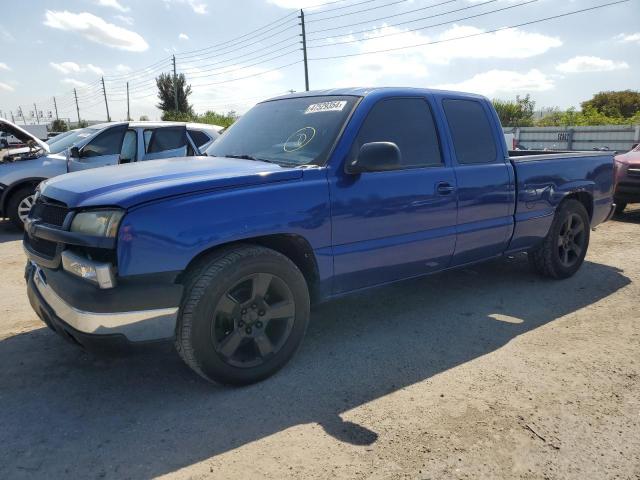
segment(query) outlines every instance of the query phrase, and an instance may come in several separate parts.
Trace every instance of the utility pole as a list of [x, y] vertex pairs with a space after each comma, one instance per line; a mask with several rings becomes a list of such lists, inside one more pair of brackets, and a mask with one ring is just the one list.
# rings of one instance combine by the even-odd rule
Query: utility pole
[[111, 120], [109, 112], [108, 102], [107, 101], [106, 90], [105, 86], [104, 77], [101, 77], [102, 87], [103, 87], [103, 91], [105, 102], [107, 117], [107, 122], [110, 122]]
[[34, 112], [36, 119], [37, 124], [39, 124], [38, 112], [37, 108], [36, 103], [32, 104], [34, 105]]
[[131, 120], [130, 113], [130, 107], [129, 88], [129, 82], [126, 82], [126, 87], [127, 105], [127, 121], [129, 121]]
[[20, 105], [18, 108], [18, 110], [19, 116], [22, 117], [23, 123], [25, 126], [26, 124], [26, 120], [24, 116], [23, 111]]
[[15, 118], [12, 111], [10, 111], [11, 119], [12, 119], [12, 123], [16, 124], [15, 123]]
[[174, 96], [174, 100], [176, 114], [178, 111], [178, 96], [177, 77], [176, 60], [175, 55], [172, 56], [173, 68], [173, 76]]
[[302, 31], [302, 44], [304, 64], [305, 81], [305, 85], [306, 91], [309, 91], [309, 86], [308, 63], [307, 54], [306, 35], [305, 24], [304, 13], [302, 9], [300, 11], [300, 17], [301, 23], [300, 23]]
[[55, 95], [53, 98], [55, 112], [56, 118], [56, 120], [59, 120], [57, 105]]
[[81, 122], [77, 95], [76, 88], [74, 88], [74, 94], [76, 106], [77, 112], [78, 123], [78, 127], [79, 127]]

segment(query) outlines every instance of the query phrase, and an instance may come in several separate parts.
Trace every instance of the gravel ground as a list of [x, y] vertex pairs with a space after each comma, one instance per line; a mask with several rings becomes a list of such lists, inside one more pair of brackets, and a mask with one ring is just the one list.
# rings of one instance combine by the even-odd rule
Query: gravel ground
[[640, 266], [635, 250], [640, 230], [640, 210], [635, 210], [597, 229], [585, 265], [574, 278], [557, 283], [530, 274], [525, 257], [511, 258], [380, 289], [316, 307], [305, 343], [296, 358], [278, 375], [260, 384], [244, 388], [220, 388], [206, 384], [188, 370], [168, 347], [117, 358], [96, 358], [63, 341], [42, 325], [28, 305], [23, 278], [24, 257], [19, 239], [6, 224], [0, 224], [0, 259], [3, 294], [0, 300], [0, 478], [238, 478], [386, 479], [409, 478], [640, 479], [640, 328], [638, 322]]

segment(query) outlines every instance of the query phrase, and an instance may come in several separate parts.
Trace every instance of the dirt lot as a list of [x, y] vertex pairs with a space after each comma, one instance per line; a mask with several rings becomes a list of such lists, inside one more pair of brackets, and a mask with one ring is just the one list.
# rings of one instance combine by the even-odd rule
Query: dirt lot
[[164, 476], [175, 478], [373, 478], [511, 478], [640, 479], [640, 328], [639, 324], [640, 264], [637, 253], [640, 225], [640, 209], [598, 228], [584, 267], [574, 278], [560, 283], [541, 279], [529, 273], [525, 258], [518, 257], [394, 286], [323, 305], [315, 310], [307, 339], [295, 360], [278, 375], [262, 384], [240, 389], [216, 388], [194, 376], [168, 348], [119, 358], [95, 358], [62, 341], [39, 322], [27, 303], [22, 275], [25, 261], [18, 237], [0, 224], [0, 259], [3, 296], [0, 300], [0, 478], [146, 478]]

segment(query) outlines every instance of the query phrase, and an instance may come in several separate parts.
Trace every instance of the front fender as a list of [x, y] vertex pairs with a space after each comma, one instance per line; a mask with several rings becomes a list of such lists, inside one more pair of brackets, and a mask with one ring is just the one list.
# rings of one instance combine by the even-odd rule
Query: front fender
[[119, 276], [125, 276], [152, 273], [184, 271], [191, 260], [203, 252], [220, 245], [268, 235], [289, 234], [302, 236], [312, 247], [316, 255], [321, 276], [329, 275], [331, 238], [329, 200], [326, 173], [322, 170], [308, 170], [300, 180], [281, 182], [249, 187], [228, 189], [176, 197], [143, 205], [130, 210], [124, 218], [119, 230], [117, 252]]

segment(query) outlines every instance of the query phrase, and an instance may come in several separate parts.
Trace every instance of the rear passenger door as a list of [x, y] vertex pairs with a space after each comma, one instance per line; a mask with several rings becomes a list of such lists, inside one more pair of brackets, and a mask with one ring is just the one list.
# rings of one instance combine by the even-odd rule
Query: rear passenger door
[[479, 100], [471, 99], [450, 99], [444, 98], [441, 103], [448, 124], [455, 163], [454, 168], [457, 183], [458, 199], [458, 213], [456, 245], [452, 265], [459, 265], [499, 255], [505, 250], [513, 230], [513, 217], [515, 201], [513, 170], [511, 165], [498, 147], [498, 138], [486, 105]]
[[365, 142], [394, 142], [400, 149], [402, 161], [397, 170], [364, 173], [353, 175], [345, 173], [343, 168], [334, 171], [330, 181], [332, 220], [332, 238], [334, 265], [334, 292], [338, 293], [418, 275], [445, 268], [449, 265], [455, 244], [456, 209], [455, 176], [441, 148], [439, 135], [431, 108], [426, 98], [420, 97], [382, 99], [372, 106], [360, 129], [346, 161], [351, 161]]
[[176, 157], [182, 157], [195, 154], [187, 137], [186, 127], [182, 126], [172, 126], [144, 130], [143, 135], [145, 146], [145, 154], [143, 160], [149, 160]]

